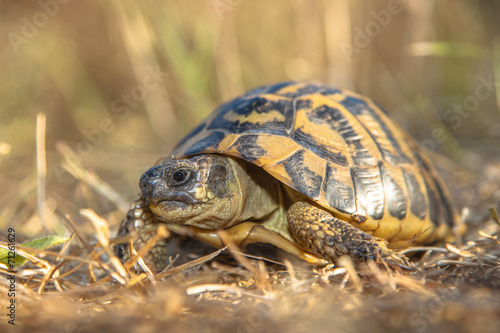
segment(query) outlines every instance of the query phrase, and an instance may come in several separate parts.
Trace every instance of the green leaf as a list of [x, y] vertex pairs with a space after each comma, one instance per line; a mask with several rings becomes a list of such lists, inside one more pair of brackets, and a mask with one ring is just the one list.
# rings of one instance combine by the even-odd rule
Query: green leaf
[[[26, 248], [37, 249], [41, 250], [61, 244], [67, 241], [70, 237], [51, 236], [47, 236], [47, 237], [36, 239], [20, 244], [22, 246]], [[3, 248], [0, 248], [0, 263], [8, 267], [6, 268], [16, 267], [21, 265], [25, 263], [27, 259], [17, 253], [14, 245], [13, 252]]]
[[44, 249], [61, 244], [65, 242], [70, 238], [68, 237], [52, 236], [48, 236], [46, 237], [37, 239], [25, 242], [25, 243], [20, 244], [21, 246], [36, 249]]

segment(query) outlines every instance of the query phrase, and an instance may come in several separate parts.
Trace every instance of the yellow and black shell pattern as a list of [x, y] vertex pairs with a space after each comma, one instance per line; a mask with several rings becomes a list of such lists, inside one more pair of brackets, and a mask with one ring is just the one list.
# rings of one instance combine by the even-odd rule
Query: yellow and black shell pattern
[[220, 106], [208, 118], [181, 141], [171, 155], [176, 158], [209, 153], [223, 154], [239, 158], [261, 167], [271, 175], [288, 186], [305, 195], [338, 217], [375, 236], [388, 240], [391, 247], [428, 243], [444, 237], [457, 216], [450, 202], [449, 194], [434, 168], [417, 144], [395, 124], [386, 112], [369, 99], [352, 92], [309, 82], [283, 82], [255, 89]]

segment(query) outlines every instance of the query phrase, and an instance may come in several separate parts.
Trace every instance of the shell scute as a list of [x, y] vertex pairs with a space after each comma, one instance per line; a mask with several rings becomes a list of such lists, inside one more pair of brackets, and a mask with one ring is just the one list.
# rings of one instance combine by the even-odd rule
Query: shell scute
[[234, 101], [216, 111], [216, 115], [208, 124], [206, 130], [214, 130], [223, 129], [228, 132], [233, 133], [245, 133], [249, 132], [256, 133], [274, 133], [281, 134], [285, 132], [290, 128], [293, 117], [293, 111], [290, 99], [272, 95], [259, 95]]

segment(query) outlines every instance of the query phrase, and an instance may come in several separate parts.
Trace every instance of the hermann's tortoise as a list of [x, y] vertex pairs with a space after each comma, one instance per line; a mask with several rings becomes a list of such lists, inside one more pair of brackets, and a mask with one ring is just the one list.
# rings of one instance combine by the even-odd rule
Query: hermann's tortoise
[[[417, 144], [373, 101], [350, 91], [337, 89], [314, 83], [284, 82], [255, 89], [222, 105], [180, 142], [171, 155], [158, 161], [156, 165], [143, 174], [140, 180], [141, 195], [133, 204], [119, 231], [119, 237], [136, 230], [140, 238], [134, 240], [135, 248], [141, 247], [153, 234], [143, 231], [149, 226], [166, 223], [188, 226], [194, 237], [215, 246], [223, 246], [217, 230], [223, 229], [234, 242], [242, 246], [254, 242], [270, 243], [311, 263], [326, 264], [346, 254], [356, 261], [372, 258], [396, 265], [408, 266], [407, 258], [393, 249], [411, 245], [428, 243], [445, 238], [457, 217], [446, 189], [434, 168]], [[165, 267], [166, 259], [165, 243], [159, 242], [145, 257], [157, 272]], [[116, 253], [123, 259], [130, 256], [127, 244], [115, 246]]]

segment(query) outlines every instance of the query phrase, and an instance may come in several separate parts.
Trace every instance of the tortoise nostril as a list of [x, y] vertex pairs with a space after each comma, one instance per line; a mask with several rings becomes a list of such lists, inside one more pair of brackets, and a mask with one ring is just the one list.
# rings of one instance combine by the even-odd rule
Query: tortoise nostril
[[161, 166], [155, 166], [144, 173], [141, 177], [139, 184], [141, 191], [143, 195], [147, 196], [152, 193], [154, 186], [154, 182], [163, 175], [162, 174], [163, 170], [162, 170]]
[[153, 186], [150, 180], [151, 179], [146, 178], [145, 179], [141, 179], [140, 184], [140, 188], [142, 193], [146, 196], [152, 192]]

